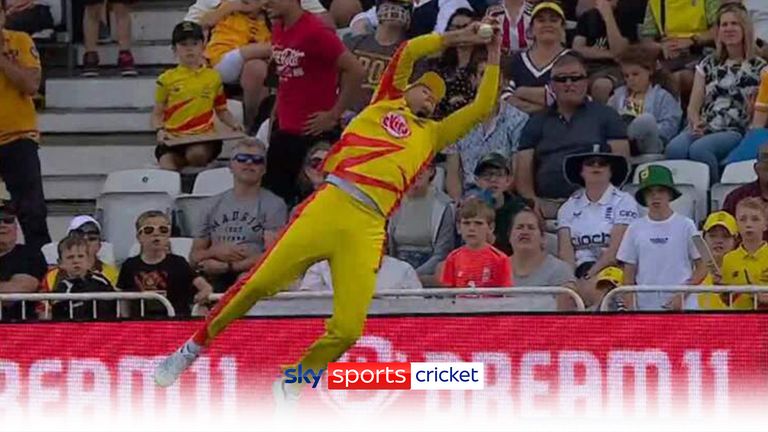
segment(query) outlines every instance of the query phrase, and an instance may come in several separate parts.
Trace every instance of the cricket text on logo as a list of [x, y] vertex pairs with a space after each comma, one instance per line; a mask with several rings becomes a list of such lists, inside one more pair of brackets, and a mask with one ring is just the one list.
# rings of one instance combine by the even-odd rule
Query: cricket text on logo
[[334, 390], [480, 390], [484, 388], [484, 364], [479, 362], [364, 362], [362, 363], [330, 363], [328, 369], [328, 390]]

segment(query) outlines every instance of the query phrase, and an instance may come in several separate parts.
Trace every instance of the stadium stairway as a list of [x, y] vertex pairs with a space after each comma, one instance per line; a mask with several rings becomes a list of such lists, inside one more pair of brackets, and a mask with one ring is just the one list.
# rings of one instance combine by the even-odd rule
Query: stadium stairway
[[[118, 170], [147, 167], [155, 164], [153, 152], [155, 142], [149, 119], [154, 99], [155, 79], [161, 72], [176, 63], [170, 45], [171, 28], [185, 16], [190, 0], [141, 0], [135, 4], [132, 14], [133, 52], [140, 76], [133, 78], [121, 77], [116, 68], [117, 45], [112, 43], [99, 46], [103, 70], [99, 78], [81, 78], [77, 70], [71, 75], [66, 67], [66, 48], [60, 48], [58, 53], [43, 52], [45, 83], [44, 107], [40, 112], [39, 123], [43, 138], [40, 154], [45, 194], [49, 205], [49, 225], [54, 240], [62, 239], [71, 216], [82, 212], [91, 213], [107, 174]], [[83, 47], [79, 45], [75, 49], [77, 64], [81, 64]]]

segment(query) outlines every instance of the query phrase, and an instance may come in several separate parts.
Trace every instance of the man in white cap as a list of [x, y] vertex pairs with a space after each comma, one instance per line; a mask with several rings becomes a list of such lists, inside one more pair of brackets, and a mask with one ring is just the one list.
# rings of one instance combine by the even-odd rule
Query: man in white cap
[[[97, 220], [90, 216], [86, 215], [78, 215], [72, 219], [67, 230], [67, 234], [75, 233], [80, 235], [85, 238], [88, 244], [88, 250], [89, 258], [93, 264], [92, 270], [100, 273], [107, 278], [114, 287], [116, 284], [119, 272], [117, 268], [113, 265], [102, 261], [98, 255], [102, 247], [101, 226]], [[53, 287], [58, 273], [58, 268], [54, 268], [47, 273], [42, 287]]]

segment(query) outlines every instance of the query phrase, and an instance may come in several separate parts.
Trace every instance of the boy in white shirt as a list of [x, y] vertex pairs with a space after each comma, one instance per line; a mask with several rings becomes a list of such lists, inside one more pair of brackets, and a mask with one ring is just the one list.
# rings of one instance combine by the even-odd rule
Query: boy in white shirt
[[[681, 195], [674, 186], [671, 171], [663, 166], [651, 165], [640, 172], [640, 187], [635, 196], [638, 203], [648, 208], [647, 216], [637, 219], [629, 225], [618, 251], [617, 259], [624, 263], [624, 285], [664, 286], [687, 285], [698, 285], [708, 273], [692, 240], [698, 232], [692, 220], [673, 211], [669, 204]], [[678, 294], [654, 292], [646, 292], [636, 294], [636, 310], [681, 310], [683, 306], [683, 296]]]

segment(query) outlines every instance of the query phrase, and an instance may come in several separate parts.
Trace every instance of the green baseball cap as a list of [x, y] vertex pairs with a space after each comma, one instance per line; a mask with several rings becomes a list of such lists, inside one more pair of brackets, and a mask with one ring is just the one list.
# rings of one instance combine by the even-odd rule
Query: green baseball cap
[[638, 203], [645, 207], [646, 203], [644, 193], [649, 187], [659, 186], [667, 188], [670, 192], [672, 196], [672, 201], [676, 200], [682, 194], [675, 188], [672, 173], [668, 168], [660, 165], [650, 165], [639, 172], [640, 187], [635, 194], [635, 198]]

